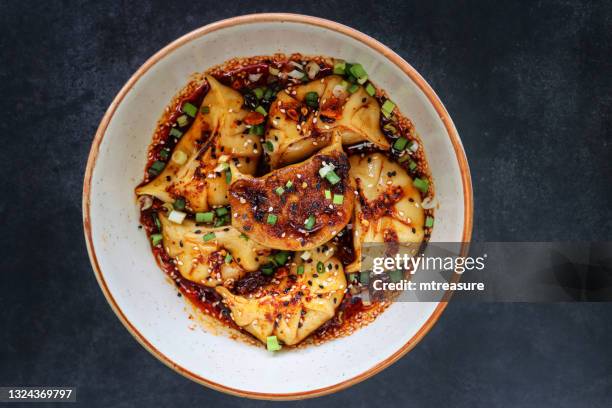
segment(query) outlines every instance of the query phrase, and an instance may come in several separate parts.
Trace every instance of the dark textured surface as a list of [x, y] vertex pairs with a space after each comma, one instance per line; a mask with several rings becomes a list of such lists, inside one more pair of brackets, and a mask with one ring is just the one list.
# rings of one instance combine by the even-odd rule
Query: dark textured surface
[[[408, 60], [432, 85], [446, 105], [459, 130], [471, 165], [475, 194], [475, 240], [612, 240], [612, 199], [611, 74], [611, 9], [603, 2], [406, 2], [327, 1], [323, 3], [286, 1], [212, 2], [121, 2], [110, 6], [106, 2], [4, 1], [0, 3], [0, 129], [5, 145], [0, 149], [1, 199], [0, 385], [75, 385], [82, 406], [192, 406], [217, 407], [274, 405], [227, 396], [194, 384], [168, 369], [137, 344], [114, 316], [97, 286], [87, 258], [81, 227], [81, 186], [88, 150], [99, 120], [119, 88], [149, 56], [176, 37], [215, 20], [251, 12], [290, 11], [321, 16], [349, 25], [382, 41]], [[291, 404], [295, 406], [332, 406], [583, 407], [609, 407], [612, 399], [612, 304], [451, 304], [431, 333], [406, 357], [376, 377], [332, 396]]]

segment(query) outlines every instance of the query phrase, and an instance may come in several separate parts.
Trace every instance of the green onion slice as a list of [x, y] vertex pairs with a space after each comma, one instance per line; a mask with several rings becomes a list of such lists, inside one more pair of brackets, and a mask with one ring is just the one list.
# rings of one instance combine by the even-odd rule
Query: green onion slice
[[319, 105], [318, 101], [319, 97], [319, 95], [315, 92], [308, 92], [305, 96], [304, 98], [305, 102], [309, 107], [314, 108], [316, 109]]
[[198, 110], [197, 107], [192, 104], [188, 102], [184, 104], [182, 108], [182, 112], [192, 117], [192, 118], [196, 116]]
[[207, 242], [216, 238], [216, 236], [214, 232], [210, 232], [203, 235], [203, 241], [206, 242]]
[[214, 217], [214, 213], [212, 212], [199, 212], [195, 214], [195, 219], [197, 223], [209, 223], [213, 221]]
[[277, 215], [273, 214], [268, 214], [267, 221], [267, 223], [271, 225], [275, 225], [278, 219]]
[[434, 223], [434, 218], [430, 216], [427, 216], [425, 222], [425, 226], [429, 228], [433, 227]]
[[346, 66], [346, 62], [341, 60], [334, 64], [333, 73], [339, 75], [344, 75], [345, 73]]
[[231, 263], [231, 262], [233, 258], [233, 256], [228, 252], [225, 257], [225, 263], [227, 264]]
[[183, 131], [182, 133], [178, 128], [174, 127], [172, 127], [169, 133], [169, 135], [174, 137], [179, 138], [183, 135]]
[[368, 83], [365, 88], [367, 94], [371, 96], [374, 96], [376, 92], [376, 90], [374, 86], [370, 83]]
[[266, 340], [267, 349], [268, 351], [275, 352], [281, 350], [281, 345], [280, 345], [276, 336], [268, 336]]
[[323, 262], [319, 261], [317, 264], [316, 269], [318, 273], [322, 273], [326, 271], [325, 270]]
[[260, 105], [254, 110], [257, 112], [263, 115], [263, 116], [267, 116], [267, 111]]
[[286, 191], [282, 188], [284, 187], [279, 187], [275, 189], [275, 193], [280, 196], [282, 196], [282, 194]]
[[324, 191], [325, 197], [325, 198], [329, 200], [332, 199], [331, 191], [330, 190], [326, 190]]
[[316, 220], [314, 216], [315, 215], [310, 215], [307, 219], [304, 224], [306, 229], [311, 230], [315, 226]]
[[408, 143], [408, 141], [406, 138], [402, 137], [401, 137], [397, 139], [393, 145], [393, 148], [396, 150], [401, 151], [405, 149]]
[[304, 272], [304, 265], [299, 265], [297, 268], [297, 273], [298, 275], [302, 275]]
[[334, 185], [341, 181], [340, 177], [332, 170], [326, 174], [325, 178], [333, 185]]
[[344, 196], [340, 194], [334, 194], [333, 199], [333, 204], [339, 205], [343, 204]]
[[173, 206], [174, 209], [177, 210], [181, 211], [185, 209], [186, 203], [185, 199], [181, 197], [179, 197], [174, 201]]
[[393, 110], [394, 109], [396, 105], [392, 101], [388, 99], [383, 104], [381, 108], [381, 110], [385, 117], [389, 118], [392, 114]]
[[419, 178], [415, 178], [413, 181], [413, 186], [418, 189], [423, 193], [427, 193], [429, 185], [429, 183], [427, 180]]
[[186, 126], [189, 122], [187, 115], [182, 115], [177, 118], [177, 122], [180, 127], [182, 127]]
[[218, 207], [220, 208], [216, 208], [215, 211], [218, 216], [222, 216], [228, 214], [228, 209], [225, 207]]
[[151, 234], [150, 238], [153, 246], [157, 246], [159, 244], [163, 241], [163, 235], [161, 234]]
[[258, 99], [262, 99], [264, 95], [264, 90], [260, 87], [253, 89], [253, 93], [257, 98]]

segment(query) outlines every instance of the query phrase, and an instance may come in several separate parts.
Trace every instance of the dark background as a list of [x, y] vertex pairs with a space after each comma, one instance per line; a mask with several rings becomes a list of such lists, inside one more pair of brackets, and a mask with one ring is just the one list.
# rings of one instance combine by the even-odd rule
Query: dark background
[[[200, 26], [235, 15], [268, 11], [296, 12], [324, 17], [356, 28], [387, 44], [415, 67], [437, 91], [457, 125], [471, 166], [475, 200], [474, 240], [612, 240], [611, 40], [611, 11], [610, 2], [536, 2], [324, 1], [165, 2], [124, 1], [111, 5], [105, 2], [5, 1], [0, 2], [0, 129], [3, 145], [0, 151], [1, 220], [0, 385], [70, 385], [78, 387], [78, 401], [84, 406], [189, 406], [218, 407], [274, 405], [224, 395], [193, 383], [162, 365], [131, 337], [111, 311], [97, 285], [86, 254], [81, 221], [81, 188], [88, 150], [99, 121], [120, 87], [147, 58], [172, 40]], [[612, 399], [612, 304], [485, 304], [451, 303], [431, 333], [410, 353], [376, 377], [334, 395], [290, 405], [314, 407], [348, 406], [569, 407], [609, 407]]]

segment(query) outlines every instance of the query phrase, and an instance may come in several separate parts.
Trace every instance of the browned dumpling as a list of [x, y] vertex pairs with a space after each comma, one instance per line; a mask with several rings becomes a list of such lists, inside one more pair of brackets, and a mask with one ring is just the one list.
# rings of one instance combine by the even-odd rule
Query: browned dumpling
[[[285, 164], [295, 163], [331, 143], [330, 131], [336, 129], [340, 132], [344, 146], [366, 141], [370, 142], [386, 151], [390, 146], [380, 129], [380, 107], [376, 99], [367, 94], [361, 85], [352, 95], [346, 89], [347, 85], [340, 76], [333, 75], [296, 87], [289, 93], [281, 91], [270, 108], [266, 141], [272, 149], [268, 154], [271, 168], [277, 168]], [[312, 92], [318, 93], [320, 106], [319, 110], [310, 109], [305, 102], [306, 95]]]
[[240, 93], [221, 84], [211, 76], [206, 76], [210, 88], [202, 103], [207, 109], [206, 114], [199, 109], [193, 123], [189, 129], [181, 138], [175, 147], [171, 158], [162, 172], [152, 181], [136, 190], [139, 195], [146, 194], [154, 196], [166, 202], [172, 202], [178, 197], [183, 197], [189, 209], [193, 211], [206, 211], [211, 207], [228, 204], [225, 168], [231, 160], [243, 173], [254, 174], [262, 152], [259, 136], [248, 134], [248, 130], [242, 121], [248, 112], [242, 108], [243, 98]]
[[240, 232], [231, 226], [212, 228], [197, 226], [193, 221], [185, 220], [180, 225], [172, 222], [162, 213], [158, 214], [162, 225], [163, 241], [163, 248], [173, 258], [177, 268], [183, 277], [196, 283], [211, 287], [228, 284], [259, 268], [260, 264], [267, 262], [271, 250], [241, 236]]
[[252, 239], [268, 247], [293, 251], [313, 248], [328, 241], [345, 227], [349, 221], [353, 210], [354, 194], [348, 171], [348, 160], [342, 149], [339, 135], [336, 133], [334, 143], [303, 162], [273, 171], [262, 177], [256, 178], [242, 175], [232, 167], [233, 178], [230, 187], [229, 201], [232, 208], [232, 225]]
[[381, 154], [375, 153], [362, 157], [353, 155], [350, 159], [350, 175], [355, 181], [359, 195], [355, 208], [355, 214], [353, 226], [353, 238], [355, 250], [355, 262], [347, 266], [347, 272], [359, 272], [361, 265], [361, 248], [363, 243], [381, 243], [385, 242], [410, 243], [417, 243], [423, 241], [424, 235], [424, 211], [421, 205], [421, 197], [419, 192], [413, 185], [413, 181], [406, 171], [397, 164]]
[[263, 288], [256, 294], [249, 297], [235, 295], [222, 286], [215, 289], [223, 296], [224, 301], [231, 311], [232, 318], [236, 324], [260, 340], [265, 343], [268, 336], [274, 335], [285, 344], [294, 346], [334, 316], [336, 310], [343, 298], [347, 286], [342, 264], [334, 255], [335, 247], [327, 245], [308, 251], [309, 263], [304, 262], [299, 252], [296, 257], [297, 261], [288, 275], [279, 278], [280, 283], [272, 284]]

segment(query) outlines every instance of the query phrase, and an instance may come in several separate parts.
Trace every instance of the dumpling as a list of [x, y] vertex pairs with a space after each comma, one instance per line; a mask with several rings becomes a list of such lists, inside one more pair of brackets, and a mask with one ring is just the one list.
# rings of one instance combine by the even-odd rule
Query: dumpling
[[257, 242], [271, 248], [294, 251], [314, 248], [328, 241], [345, 227], [351, 217], [354, 204], [354, 194], [351, 180], [349, 176], [348, 160], [341, 146], [339, 135], [335, 134], [334, 143], [303, 162], [276, 170], [260, 178], [242, 175], [232, 167], [233, 178], [230, 187], [229, 201], [233, 211], [232, 222], [233, 226]]
[[260, 264], [267, 262], [270, 250], [245, 237], [236, 229], [230, 226], [213, 228], [205, 228], [197, 226], [193, 221], [186, 220], [181, 224], [172, 223], [163, 213], [158, 213], [162, 226], [163, 246], [166, 251], [174, 260], [179, 271], [184, 278], [199, 284], [211, 287], [228, 284], [259, 268]]
[[421, 205], [421, 197], [419, 192], [413, 185], [413, 180], [403, 168], [380, 153], [374, 153], [364, 157], [356, 156], [350, 157], [350, 175], [355, 181], [359, 197], [355, 205], [355, 215], [353, 225], [353, 239], [355, 250], [355, 261], [346, 267], [348, 272], [359, 272], [361, 265], [362, 243], [418, 243], [424, 240], [424, 211]]
[[189, 129], [181, 138], [174, 149], [172, 157], [162, 172], [152, 181], [136, 190], [137, 195], [146, 194], [154, 196], [165, 202], [171, 202], [178, 197], [183, 197], [190, 211], [206, 211], [212, 206], [224, 205], [228, 203], [226, 174], [223, 162], [232, 161], [243, 173], [254, 174], [262, 151], [258, 135], [250, 134], [243, 120], [249, 112], [242, 108], [243, 98], [240, 93], [221, 84], [211, 76], [206, 76], [210, 88], [201, 105], [208, 108], [206, 114], [199, 109], [193, 123]]
[[[341, 76], [331, 75], [320, 80], [316, 80], [304, 85], [297, 86], [289, 93], [280, 91], [275, 102], [271, 105], [268, 120], [268, 130], [266, 134], [266, 142], [272, 151], [268, 153], [270, 168], [277, 168], [285, 164], [294, 163], [308, 156], [331, 143], [330, 130], [338, 129], [342, 137], [342, 143], [346, 145], [367, 141], [386, 151], [390, 146], [380, 128], [380, 107], [376, 99], [367, 94], [361, 85], [352, 95], [347, 91]], [[306, 95], [314, 91], [319, 96], [320, 106], [318, 110], [311, 109], [306, 102]]]
[[305, 264], [300, 256], [296, 256], [298, 263], [292, 267], [290, 272], [283, 276], [276, 276], [280, 283], [264, 287], [254, 296], [248, 297], [235, 295], [223, 287], [215, 288], [223, 297], [226, 304], [231, 311], [233, 320], [239, 326], [260, 340], [265, 343], [268, 336], [274, 335], [286, 345], [295, 345], [301, 341], [334, 316], [337, 307], [341, 304], [347, 285], [343, 268], [341, 262], [334, 256], [335, 248], [329, 244], [309, 252], [310, 260]]

